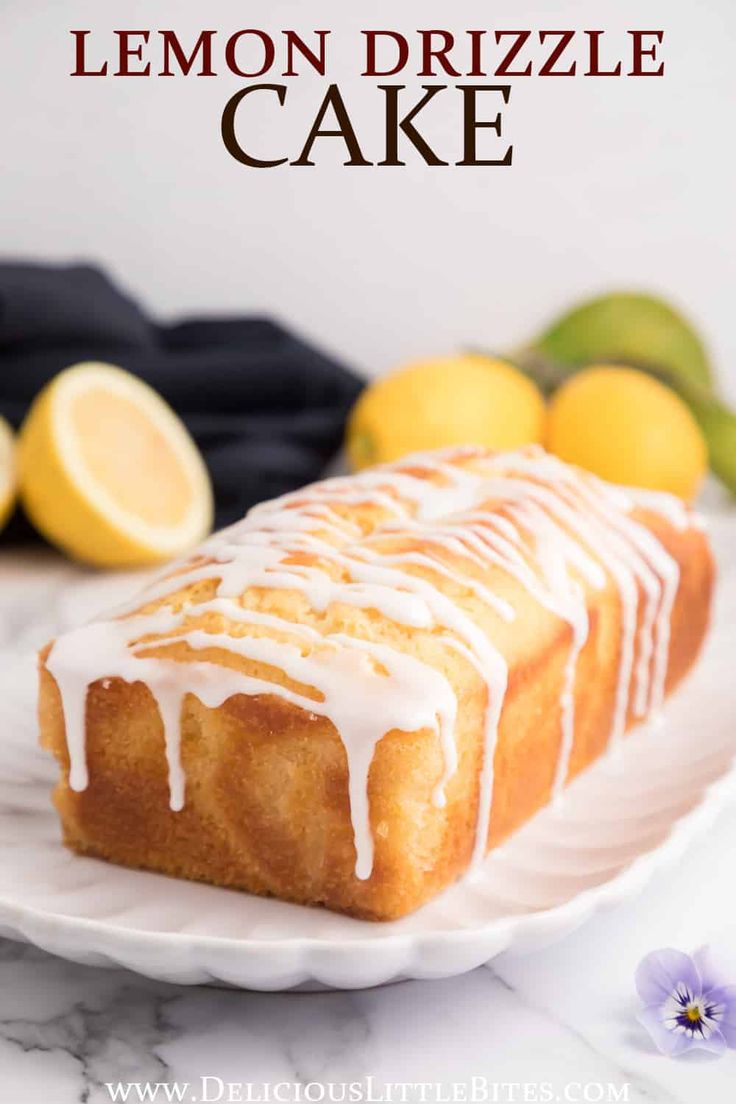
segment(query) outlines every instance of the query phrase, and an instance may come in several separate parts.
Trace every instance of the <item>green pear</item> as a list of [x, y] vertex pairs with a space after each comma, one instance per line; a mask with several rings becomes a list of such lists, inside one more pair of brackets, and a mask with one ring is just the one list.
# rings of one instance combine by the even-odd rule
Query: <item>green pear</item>
[[581, 366], [597, 363], [622, 363], [646, 369], [650, 366], [665, 371], [673, 378], [708, 389], [712, 386], [712, 374], [708, 356], [699, 336], [691, 324], [676, 310], [663, 300], [648, 294], [632, 292], [613, 292], [590, 300], [567, 312], [531, 343], [528, 354], [553, 363], [562, 375]]

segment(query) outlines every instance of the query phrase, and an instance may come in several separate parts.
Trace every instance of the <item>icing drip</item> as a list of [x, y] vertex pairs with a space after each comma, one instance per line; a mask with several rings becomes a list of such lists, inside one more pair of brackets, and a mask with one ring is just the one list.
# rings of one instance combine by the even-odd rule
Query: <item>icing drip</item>
[[[184, 802], [184, 782], [180, 759], [179, 722], [184, 693], [192, 693], [210, 708], [216, 708], [233, 695], [275, 693], [310, 713], [330, 718], [344, 742], [350, 765], [351, 808], [356, 846], [356, 875], [369, 878], [372, 865], [372, 841], [367, 810], [368, 771], [377, 742], [392, 729], [412, 731], [426, 727], [438, 732], [450, 772], [456, 767], [453, 734], [457, 700], [443, 674], [396, 650], [339, 634], [323, 637], [309, 628], [240, 608], [243, 623], [268, 625], [300, 637], [315, 650], [305, 655], [295, 644], [285, 644], [268, 637], [231, 636], [192, 629], [179, 631], [170, 613], [139, 619], [135, 636], [166, 632], [164, 640], [130, 645], [131, 622], [119, 621], [90, 625], [61, 637], [55, 644], [47, 664], [61, 691], [71, 764], [70, 787], [83, 791], [88, 783], [84, 751], [84, 711], [88, 683], [113, 674], [129, 682], [144, 681], [155, 698], [162, 720], [169, 773], [171, 808], [182, 809]], [[317, 688], [322, 699], [309, 697], [263, 677], [258, 678], [203, 662], [186, 662], [186, 692], [180, 688], [181, 662], [173, 659], [145, 657], [146, 649], [183, 642], [192, 650], [220, 649], [280, 668], [295, 682]], [[80, 658], [87, 647], [95, 647], [93, 666], [86, 661], [80, 671]], [[198, 613], [207, 608], [222, 609], [218, 602], [197, 607]]]
[[[485, 727], [473, 862], [485, 856], [491, 817], [496, 739], [508, 681], [508, 663], [494, 641], [496, 629], [517, 617], [513, 597], [520, 589], [566, 627], [570, 641], [560, 692], [560, 746], [552, 792], [559, 795], [567, 781], [575, 736], [575, 683], [578, 660], [589, 634], [586, 588], [602, 589], [611, 579], [619, 594], [621, 623], [620, 657], [610, 743], [620, 740], [629, 715], [646, 716], [659, 709], [665, 691], [671, 614], [679, 583], [678, 567], [653, 534], [630, 515], [638, 507], [657, 513], [680, 530], [693, 523], [685, 507], [672, 497], [612, 487], [570, 468], [535, 448], [501, 456], [470, 448], [418, 456], [347, 479], [331, 479], [256, 507], [243, 521], [210, 538], [194, 557], [111, 617], [66, 634], [54, 643], [46, 663], [61, 693], [73, 790], [83, 790], [88, 783], [85, 747], [86, 694], [91, 683], [116, 678], [146, 686], [156, 702], [161, 720], [172, 810], [182, 810], [187, 796], [179, 730], [185, 698], [189, 693], [213, 710], [235, 695], [274, 695], [332, 723], [345, 748], [357, 878], [369, 878], [373, 864], [368, 781], [376, 746], [387, 732], [431, 730], [439, 740], [444, 766], [432, 797], [440, 808], [445, 802], [445, 787], [457, 769], [455, 691], [435, 665], [406, 654], [399, 643], [370, 640], [345, 630], [341, 616], [332, 632], [324, 618], [343, 607], [377, 611], [386, 622], [419, 630], [463, 657], [485, 686]], [[245, 605], [247, 597], [278, 589], [293, 593], [306, 605], [309, 625]], [[208, 596], [176, 609], [175, 596], [197, 583], [209, 583]], [[210, 658], [209, 653], [227, 653], [257, 667], [257, 676]], [[489, 569], [508, 581], [499, 594], [486, 583]], [[222, 618], [236, 626], [233, 633], [222, 631]]]

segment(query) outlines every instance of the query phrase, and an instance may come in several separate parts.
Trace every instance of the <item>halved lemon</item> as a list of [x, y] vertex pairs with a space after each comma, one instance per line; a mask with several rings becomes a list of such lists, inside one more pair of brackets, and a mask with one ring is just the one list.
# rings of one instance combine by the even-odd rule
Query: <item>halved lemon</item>
[[0, 529], [4, 526], [10, 515], [15, 504], [17, 492], [16, 459], [16, 451], [15, 436], [11, 427], [4, 418], [0, 417]]
[[77, 559], [95, 565], [112, 567], [150, 564], [171, 559], [199, 543], [212, 525], [213, 503], [210, 479], [199, 451], [178, 417], [152, 388], [128, 372], [106, 364], [84, 363], [62, 371], [36, 398], [20, 431], [18, 450], [20, 493], [27, 515], [45, 537]]

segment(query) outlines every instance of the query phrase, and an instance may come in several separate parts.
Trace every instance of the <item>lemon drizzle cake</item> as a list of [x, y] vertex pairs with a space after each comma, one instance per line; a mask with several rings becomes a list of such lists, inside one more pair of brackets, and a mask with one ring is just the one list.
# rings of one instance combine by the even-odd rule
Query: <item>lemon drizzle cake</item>
[[[695, 535], [702, 568], [689, 666], [704, 631], [710, 584], [710, 562], [697, 519], [679, 500], [667, 495], [612, 487], [532, 447], [506, 455], [468, 448], [416, 456], [348, 478], [332, 478], [253, 509], [243, 521], [211, 538], [188, 563], [180, 564], [126, 608], [58, 638], [44, 656], [44, 670], [58, 691], [65, 747], [60, 750], [42, 701], [42, 728], [69, 774], [61, 783], [67, 801], [95, 785], [87, 770], [88, 687], [143, 683], [152, 696], [161, 721], [171, 811], [176, 815], [188, 805], [181, 746], [182, 712], [191, 695], [209, 711], [237, 696], [278, 698], [303, 714], [328, 720], [344, 748], [355, 879], [364, 883], [374, 876], [375, 835], [368, 782], [377, 747], [388, 733], [433, 732], [441, 750], [442, 769], [432, 782], [430, 801], [439, 811], [458, 768], [456, 729], [464, 693], [443, 663], [413, 647], [415, 633], [432, 642], [433, 654], [455, 656], [482, 682], [484, 703], [472, 842], [429, 891], [486, 855], [494, 803], [494, 762], [515, 649], [512, 645], [533, 606], [562, 627], [565, 653], [554, 694], [546, 703], [558, 730], [548, 798], [559, 794], [570, 776], [575, 741], [580, 657], [591, 637], [591, 596], [614, 590], [617, 640], [604, 660], [613, 670], [605, 745], [614, 747], [632, 721], [648, 718], [661, 708], [668, 676], [671, 622], [683, 565], [654, 530]], [[339, 893], [304, 895], [242, 875], [229, 883], [376, 916], [399, 914], [407, 908], [343, 904]], [[96, 848], [92, 837], [79, 847], [115, 859], [114, 846]], [[81, 828], [70, 811], [66, 835], [73, 846]], [[142, 856], [119, 860], [161, 867]], [[199, 869], [190, 875], [218, 881], [218, 876]], [[285, 594], [291, 602], [285, 614], [278, 610]]]

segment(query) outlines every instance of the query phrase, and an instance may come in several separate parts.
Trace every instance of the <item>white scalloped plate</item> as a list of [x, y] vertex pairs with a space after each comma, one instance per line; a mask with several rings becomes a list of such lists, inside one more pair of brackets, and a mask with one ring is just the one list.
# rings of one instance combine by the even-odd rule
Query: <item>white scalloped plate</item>
[[0, 935], [26, 940], [62, 957], [93, 965], [121, 965], [148, 976], [184, 984], [215, 982], [264, 991], [305, 987], [363, 988], [405, 978], [440, 978], [472, 969], [506, 950], [535, 948], [562, 938], [598, 910], [636, 894], [656, 869], [675, 862], [695, 836], [708, 828], [723, 805], [736, 797], [734, 649], [736, 642], [736, 571], [721, 578], [718, 617], [698, 669], [668, 707], [662, 725], [633, 733], [617, 756], [594, 766], [570, 787], [559, 809], [546, 809], [489, 858], [478, 878], [458, 884], [409, 918], [389, 924], [371, 924], [312, 909], [121, 868], [69, 854], [60, 843], [57, 821], [48, 799], [55, 768], [35, 746], [35, 672], [32, 657], [0, 663]]

